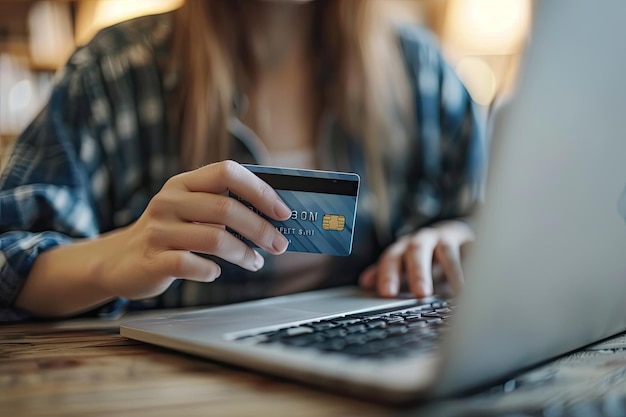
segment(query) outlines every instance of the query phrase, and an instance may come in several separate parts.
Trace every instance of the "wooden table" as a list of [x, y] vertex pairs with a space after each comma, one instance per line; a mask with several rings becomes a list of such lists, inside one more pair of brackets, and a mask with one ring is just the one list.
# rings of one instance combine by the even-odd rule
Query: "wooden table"
[[[588, 383], [593, 380], [580, 377], [580, 369], [592, 369], [598, 373], [588, 377], [604, 380], [608, 372], [626, 374], [626, 354], [620, 346], [626, 346], [626, 338], [618, 339], [608, 348], [615, 348], [615, 356], [611, 356], [607, 369], [599, 368], [597, 362], [572, 361], [565, 357], [564, 365], [552, 364], [527, 374], [524, 390], [498, 389], [470, 398], [407, 409], [392, 408], [318, 390], [293, 383], [182, 354], [123, 338], [118, 333], [119, 321], [70, 320], [65, 322], [0, 325], [0, 416], [108, 416], [123, 415], [144, 416], [277, 416], [404, 416], [501, 415], [530, 408], [539, 409], [563, 392], [579, 397], [575, 387], [591, 392]], [[560, 369], [560, 373], [578, 375], [568, 380], [563, 378], [553, 387], [540, 383], [535, 393], [528, 382], [540, 380], [538, 372], [550, 372], [553, 377], [555, 369]], [[606, 352], [606, 345], [596, 352]]]
[[116, 415], [151, 416], [264, 416], [279, 415], [302, 416], [385, 416], [393, 414], [393, 410], [354, 399], [342, 397], [310, 388], [141, 343], [119, 336], [119, 322], [110, 322], [77, 320], [68, 322], [7, 325], [0, 326], [0, 416], [111, 416]]

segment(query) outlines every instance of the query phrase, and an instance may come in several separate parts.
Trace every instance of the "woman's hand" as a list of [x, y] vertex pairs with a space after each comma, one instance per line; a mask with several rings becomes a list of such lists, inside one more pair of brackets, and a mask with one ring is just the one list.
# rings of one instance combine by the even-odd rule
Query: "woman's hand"
[[112, 296], [134, 299], [156, 296], [166, 290], [176, 278], [207, 282], [215, 280], [221, 273], [219, 266], [214, 262], [196, 255], [192, 251], [216, 256], [251, 271], [257, 271], [264, 265], [264, 259], [260, 254], [227, 231], [226, 227], [233, 229], [270, 253], [279, 254], [286, 250], [288, 243], [285, 237], [269, 222], [237, 200], [222, 194], [229, 190], [248, 202], [261, 212], [277, 220], [286, 220], [292, 213], [272, 188], [248, 170], [233, 161], [224, 161], [172, 177], [151, 201], [143, 214], [135, 223], [118, 233], [113, 233], [109, 240], [108, 261], [97, 275], [104, 277], [103, 285]]
[[420, 230], [412, 235], [404, 236], [385, 250], [378, 262], [365, 270], [360, 277], [361, 286], [368, 289], [375, 289], [381, 296], [392, 297], [398, 295], [403, 279], [407, 283], [409, 289], [413, 295], [419, 298], [433, 295], [433, 264], [438, 264], [455, 294], [459, 294], [464, 282], [461, 266], [461, 248], [466, 244], [474, 240], [474, 233], [468, 225], [460, 221], [446, 221]]

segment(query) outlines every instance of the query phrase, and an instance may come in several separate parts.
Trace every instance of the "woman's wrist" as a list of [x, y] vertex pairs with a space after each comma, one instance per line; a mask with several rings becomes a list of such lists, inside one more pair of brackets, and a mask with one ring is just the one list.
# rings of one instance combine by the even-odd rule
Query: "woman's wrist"
[[128, 252], [125, 248], [129, 238], [127, 235], [128, 231], [128, 226], [108, 233], [101, 236], [86, 243], [85, 254], [89, 259], [87, 264], [88, 272], [95, 289], [99, 293], [104, 297], [112, 299], [120, 296], [119, 291], [116, 291], [115, 280], [115, 274], [119, 274], [120, 265], [125, 263], [124, 254]]

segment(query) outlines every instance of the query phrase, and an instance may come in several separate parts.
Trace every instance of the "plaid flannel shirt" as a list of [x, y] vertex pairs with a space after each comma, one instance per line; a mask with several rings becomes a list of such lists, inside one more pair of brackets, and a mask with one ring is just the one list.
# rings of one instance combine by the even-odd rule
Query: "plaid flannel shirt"
[[[167, 69], [172, 24], [171, 13], [135, 19], [101, 31], [89, 44], [78, 49], [58, 76], [49, 103], [18, 139], [0, 179], [0, 322], [29, 317], [13, 305], [38, 255], [51, 248], [98, 235], [129, 224], [138, 218], [168, 178], [180, 171], [177, 138], [168, 117], [168, 97], [174, 89], [177, 80]], [[373, 205], [366, 179], [362, 148], [346, 132], [333, 114], [326, 114], [321, 125], [321, 139], [316, 150], [323, 169], [357, 172], [363, 177], [352, 256], [334, 260], [323, 287], [355, 282], [359, 273], [369, 264], [398, 236], [437, 221], [466, 215], [480, 197], [486, 159], [486, 140], [479, 112], [455, 73], [445, 62], [432, 35], [416, 26], [398, 27], [398, 36], [413, 95], [416, 131], [402, 160], [394, 161], [388, 167], [389, 194], [392, 212], [391, 231], [386, 239], [376, 234], [372, 219]], [[207, 305], [226, 303], [267, 296], [272, 284], [272, 259], [267, 259], [266, 267], [256, 274], [224, 262], [222, 278], [209, 286], [193, 283], [174, 285], [162, 296], [140, 302], [117, 301], [95, 311], [101, 314], [115, 314], [126, 308], [169, 307], [184, 305], [186, 292], [202, 293], [195, 300]], [[230, 125], [233, 141], [232, 159], [249, 163], [264, 163], [263, 145], [236, 119]]]

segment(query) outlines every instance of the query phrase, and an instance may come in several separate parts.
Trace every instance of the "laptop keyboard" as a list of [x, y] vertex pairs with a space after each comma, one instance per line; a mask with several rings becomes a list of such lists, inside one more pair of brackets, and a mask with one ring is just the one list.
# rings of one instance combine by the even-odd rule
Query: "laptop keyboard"
[[238, 337], [234, 340], [249, 343], [270, 345], [274, 344], [297, 348], [306, 348], [328, 353], [341, 354], [356, 358], [399, 358], [433, 350], [439, 337], [447, 327], [447, 319], [453, 314], [454, 306], [445, 300], [416, 306], [372, 311], [305, 323], [295, 326]]

